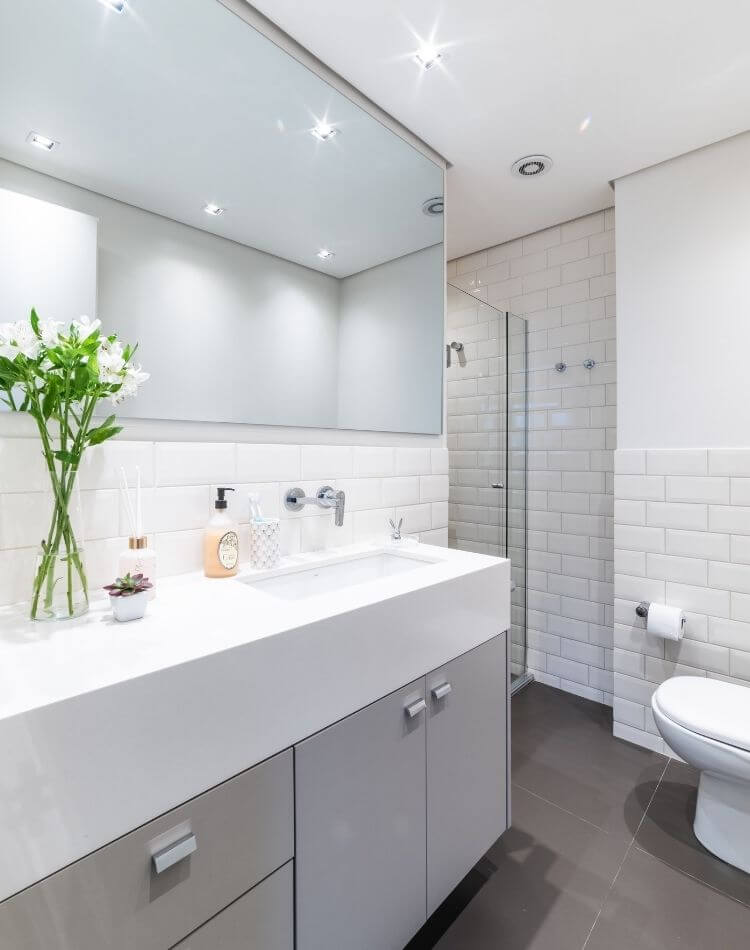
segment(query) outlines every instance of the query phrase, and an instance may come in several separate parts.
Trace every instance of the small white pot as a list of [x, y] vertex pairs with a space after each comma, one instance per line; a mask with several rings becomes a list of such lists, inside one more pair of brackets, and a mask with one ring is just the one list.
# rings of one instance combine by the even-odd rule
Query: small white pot
[[113, 611], [114, 619], [119, 622], [127, 622], [140, 619], [145, 615], [148, 602], [148, 591], [143, 591], [129, 596], [114, 596], [110, 595], [110, 601]]

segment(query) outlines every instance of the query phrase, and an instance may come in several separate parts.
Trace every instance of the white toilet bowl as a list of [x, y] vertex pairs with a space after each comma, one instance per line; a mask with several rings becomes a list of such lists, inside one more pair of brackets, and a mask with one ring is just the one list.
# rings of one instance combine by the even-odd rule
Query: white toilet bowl
[[656, 724], [662, 736], [671, 749], [701, 772], [694, 825], [695, 836], [710, 851], [728, 863], [750, 873], [750, 688], [701, 677], [674, 677], [661, 684], [652, 697], [652, 707]]

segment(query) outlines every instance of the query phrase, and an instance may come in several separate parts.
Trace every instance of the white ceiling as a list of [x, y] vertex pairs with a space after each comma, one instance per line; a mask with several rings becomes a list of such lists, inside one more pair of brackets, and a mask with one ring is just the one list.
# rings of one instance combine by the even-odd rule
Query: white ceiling
[[[458, 256], [613, 204], [608, 181], [750, 128], [750, 3], [746, 0], [476, 0], [317, 0], [312, 5], [294, 0], [255, 0], [255, 5], [272, 20], [452, 162], [448, 180], [448, 256]], [[551, 155], [556, 166], [543, 178], [525, 181], [512, 178], [508, 170], [513, 160], [535, 151]], [[445, 46], [444, 63], [422, 74], [408, 55], [418, 46], [417, 36]], [[582, 134], [578, 126], [590, 114], [590, 127]]]
[[[0, 156], [92, 190], [336, 276], [340, 278], [442, 241], [443, 218], [423, 214], [422, 202], [442, 192], [442, 171], [438, 166], [214, 0], [129, 0], [122, 16], [93, 0], [25, 0], [0, 5]], [[323, 117], [341, 130], [330, 142], [319, 142], [308, 131]], [[61, 143], [49, 154], [25, 143], [31, 129]], [[214, 219], [202, 211], [206, 201], [227, 207], [223, 215]], [[335, 259], [323, 264], [315, 255], [322, 246], [335, 251]]]

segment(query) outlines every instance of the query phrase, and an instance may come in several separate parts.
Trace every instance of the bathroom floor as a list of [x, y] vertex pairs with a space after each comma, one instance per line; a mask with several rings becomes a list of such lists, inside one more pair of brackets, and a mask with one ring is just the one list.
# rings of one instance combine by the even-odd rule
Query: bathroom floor
[[540, 684], [532, 684], [512, 701], [513, 733], [513, 826], [487, 853], [408, 946], [407, 950], [612, 950], [731, 950], [748, 947], [750, 928], [750, 876], [713, 857], [698, 842], [691, 831], [698, 773], [692, 768], [612, 737], [611, 709]]

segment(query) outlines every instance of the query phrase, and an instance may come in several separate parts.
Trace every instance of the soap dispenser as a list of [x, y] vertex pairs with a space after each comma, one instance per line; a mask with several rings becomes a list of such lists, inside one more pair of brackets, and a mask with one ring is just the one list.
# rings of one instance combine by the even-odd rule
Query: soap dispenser
[[234, 488], [219, 487], [214, 505], [215, 511], [206, 527], [204, 535], [204, 572], [207, 577], [215, 578], [233, 576], [238, 572], [239, 550], [239, 541], [238, 526], [227, 513], [226, 491], [234, 491]]

